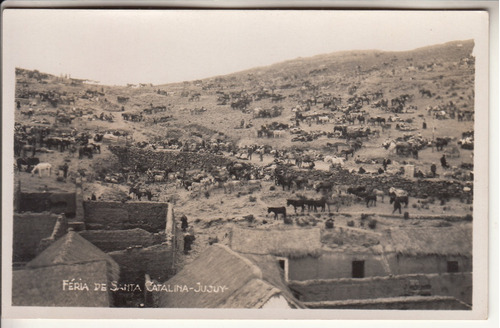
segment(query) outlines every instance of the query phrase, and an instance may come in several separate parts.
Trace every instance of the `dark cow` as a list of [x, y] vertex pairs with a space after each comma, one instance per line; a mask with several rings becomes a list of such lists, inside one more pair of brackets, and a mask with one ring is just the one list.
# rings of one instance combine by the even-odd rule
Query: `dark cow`
[[361, 197], [365, 196], [366, 192], [366, 187], [362, 186], [357, 186], [359, 187], [350, 187], [347, 189], [347, 193], [355, 195], [359, 197]]
[[332, 181], [321, 181], [323, 182], [319, 182], [316, 186], [316, 192], [331, 192], [333, 188], [334, 184]]
[[444, 138], [437, 138], [435, 143], [437, 151], [442, 150], [443, 150], [444, 147], [448, 145], [448, 140]]
[[309, 213], [312, 209], [312, 211], [317, 212], [318, 207], [321, 207], [323, 213], [325, 210], [326, 204], [326, 200], [323, 198], [319, 200], [309, 199], [304, 199], [304, 204], [307, 206]]
[[278, 214], [283, 214], [284, 219], [286, 219], [286, 208], [284, 207], [268, 207], [268, 213], [274, 212], [274, 219], [277, 220], [278, 218]]
[[297, 207], [299, 207], [303, 210], [301, 211], [304, 212], [305, 205], [304, 200], [301, 200], [287, 199], [287, 206], [293, 206], [294, 208], [295, 213], [297, 213]]
[[87, 146], [83, 146], [79, 147], [79, 158], [81, 159], [85, 156], [86, 156], [91, 159], [92, 158], [93, 158], [94, 147], [93, 147], [89, 145], [85, 145]]
[[407, 208], [409, 203], [409, 197], [407, 196], [397, 196], [393, 193], [391, 193], [390, 196], [390, 204], [397, 201], [399, 204], [403, 203], [405, 204], [405, 208]]
[[290, 190], [293, 183], [293, 177], [291, 176], [281, 175], [277, 175], [276, 178], [276, 184], [280, 186], [282, 186], [284, 192], [285, 188], [285, 186], [289, 188], [287, 189]]
[[350, 149], [345, 149], [340, 152], [341, 155], [345, 155], [346, 162], [348, 159], [348, 155], [351, 155], [352, 158], [354, 155], [354, 150], [355, 152], [354, 148], [348, 148]]
[[17, 161], [17, 166], [20, 172], [21, 170], [22, 172], [22, 165], [23, 165], [27, 166], [26, 171], [27, 172], [31, 172], [32, 165], [33, 166], [34, 166], [40, 163], [40, 162], [39, 158], [33, 157], [29, 158], [18, 158]]
[[372, 206], [376, 206], [377, 198], [378, 197], [374, 194], [366, 194], [365, 197], [366, 206], [369, 207], [370, 207], [370, 203]]

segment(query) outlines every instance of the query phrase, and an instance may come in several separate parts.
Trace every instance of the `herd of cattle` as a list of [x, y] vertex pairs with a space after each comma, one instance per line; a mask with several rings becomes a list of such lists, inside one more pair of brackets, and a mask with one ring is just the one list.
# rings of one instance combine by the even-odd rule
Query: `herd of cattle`
[[[91, 87], [81, 87], [79, 92], [51, 91], [33, 91], [30, 84], [17, 82], [16, 103], [18, 112], [26, 123], [15, 122], [14, 151], [18, 170], [51, 176], [52, 163], [40, 162], [37, 153], [66, 153], [79, 159], [90, 158], [100, 154], [105, 144], [120, 144], [152, 152], [175, 152], [224, 157], [228, 163], [214, 166], [207, 170], [190, 170], [190, 166], [167, 167], [162, 163], [149, 163], [148, 159], [129, 167], [116, 167], [115, 171], [94, 177], [100, 181], [127, 185], [129, 198], [154, 200], [159, 197], [153, 190], [154, 184], [172, 184], [197, 196], [219, 189], [228, 194], [245, 190], [261, 189], [264, 181], [274, 181], [274, 188], [280, 188], [284, 192], [294, 189], [316, 193], [317, 196], [286, 198], [286, 205], [268, 208], [269, 213], [286, 215], [286, 207], [293, 206], [295, 212], [330, 210], [331, 205], [337, 210], [359, 201], [368, 207], [377, 205], [377, 198], [390, 197], [393, 211], [401, 210], [401, 204], [408, 206], [409, 193], [398, 188], [374, 188], [357, 185], [341, 186], [337, 183], [310, 178], [306, 172], [313, 172], [319, 161], [327, 164], [331, 170], [344, 170], [348, 160], [359, 161], [354, 156], [371, 141], [396, 127], [398, 137], [387, 138], [379, 147], [391, 150], [404, 161], [410, 156], [418, 160], [420, 151], [429, 147], [442, 151], [458, 146], [464, 149], [474, 149], [474, 131], [465, 131], [460, 140], [443, 136], [430, 139], [417, 132], [421, 128], [413, 126], [416, 114], [424, 120], [422, 130], [427, 128], [425, 120], [441, 120], [474, 121], [474, 112], [464, 105], [450, 101], [438, 103], [441, 97], [423, 87], [415, 94], [378, 91], [364, 92], [360, 83], [346, 84], [347, 94], [341, 95], [326, 92], [318, 85], [305, 80], [300, 86], [286, 85], [270, 88], [258, 87], [236, 91], [215, 85], [210, 87], [203, 81], [195, 81], [193, 86], [179, 93], [157, 89], [155, 96], [165, 97], [165, 101], [155, 105], [152, 97], [149, 107], [132, 103], [133, 96], [111, 94]], [[254, 128], [253, 144], [239, 146], [234, 139], [220, 132], [216, 138], [208, 133], [191, 133], [190, 138], [172, 137], [136, 142], [119, 130], [98, 129], [91, 133], [79, 130], [74, 121], [78, 117], [103, 121], [110, 126], [132, 128], [167, 122], [173, 119], [175, 110], [190, 114], [189, 119], [198, 120], [218, 106], [228, 106], [247, 115], [247, 125], [243, 119], [239, 128]], [[295, 143], [309, 143], [322, 138], [327, 140], [322, 149], [309, 150], [305, 147], [272, 147], [265, 138], [284, 140], [286, 138]], [[350, 174], [389, 176], [402, 175], [397, 166], [376, 159], [378, 171], [369, 173], [362, 167]], [[176, 108], [166, 100], [177, 95], [188, 108]], [[418, 110], [416, 98], [421, 102], [430, 99], [437, 105]], [[100, 111], [77, 108], [82, 102], [100, 107]], [[42, 110], [31, 109], [43, 103]], [[271, 156], [272, 164], [262, 160]], [[53, 122], [47, 121], [47, 116], [54, 116]], [[193, 106], [202, 100], [204, 105]]]

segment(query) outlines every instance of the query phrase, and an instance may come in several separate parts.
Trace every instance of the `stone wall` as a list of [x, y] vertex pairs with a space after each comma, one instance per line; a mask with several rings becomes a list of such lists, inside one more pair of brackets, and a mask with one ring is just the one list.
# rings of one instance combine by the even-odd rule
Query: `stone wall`
[[392, 299], [388, 298], [375, 300], [368, 302], [335, 302], [329, 303], [322, 302], [304, 303], [308, 308], [315, 309], [356, 309], [379, 310], [471, 310], [470, 306], [450, 297], [412, 297], [410, 298], [398, 298]]
[[301, 301], [307, 302], [336, 301], [354, 299], [367, 299], [384, 298], [406, 296], [412, 296], [414, 291], [410, 287], [410, 280], [417, 281], [422, 291], [429, 291], [431, 296], [451, 296], [465, 303], [472, 304], [472, 275], [469, 271], [468, 273], [425, 274], [406, 275], [387, 277], [377, 277], [358, 279], [313, 280], [304, 282], [290, 281], [289, 286], [292, 290], [299, 293]]
[[33, 259], [37, 254], [37, 250], [42, 239], [50, 237], [54, 229], [55, 224], [57, 221], [57, 215], [52, 213], [45, 212], [43, 213], [15, 213], [13, 219], [13, 262], [27, 262]]
[[48, 192], [44, 193], [40, 192], [30, 193], [23, 192], [20, 193], [19, 212], [36, 212], [38, 213], [47, 211], [54, 213], [64, 213], [68, 216], [74, 216], [76, 212], [76, 193], [52, 193]]
[[145, 274], [149, 274], [151, 278], [162, 282], [167, 280], [175, 274], [173, 262], [174, 260], [174, 248], [170, 245], [163, 245], [163, 244], [144, 248], [142, 247], [137, 247], [108, 253], [118, 264], [120, 267], [120, 281], [123, 283], [133, 283], [140, 279], [142, 284]]
[[85, 225], [87, 230], [124, 230], [138, 228], [154, 233], [165, 231], [168, 204], [155, 202], [116, 202], [84, 201], [84, 217]]
[[165, 241], [165, 235], [162, 233], [151, 233], [137, 227], [136, 229], [124, 230], [87, 230], [79, 232], [81, 236], [103, 251], [108, 252], [123, 250], [132, 247], [142, 246], [143, 247], [148, 247], [153, 245], [160, 244]]
[[111, 147], [110, 149], [118, 158], [120, 163], [124, 166], [133, 168], [138, 167], [145, 171], [148, 169], [159, 169], [169, 171], [178, 171], [185, 168], [187, 170], [194, 169], [198, 169], [210, 171], [219, 166], [225, 166], [233, 161], [225, 157], [207, 153], [186, 152], [172, 151], [166, 151], [162, 152], [130, 147]]

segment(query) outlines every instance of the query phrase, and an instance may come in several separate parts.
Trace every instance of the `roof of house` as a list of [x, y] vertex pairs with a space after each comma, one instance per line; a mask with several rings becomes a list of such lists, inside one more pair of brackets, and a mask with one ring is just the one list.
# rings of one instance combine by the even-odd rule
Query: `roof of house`
[[62, 264], [68, 265], [85, 263], [97, 261], [105, 261], [108, 265], [109, 278], [112, 280], [118, 280], [119, 276], [119, 266], [112, 258], [97, 247], [82, 237], [77, 233], [73, 231], [69, 231], [68, 233], [56, 241], [25, 266], [28, 268], [39, 268], [52, 266]]
[[343, 227], [335, 227], [335, 228], [322, 231], [321, 238], [321, 242], [326, 246], [325, 250], [337, 252], [340, 251], [346, 253], [363, 253], [380, 254], [384, 252], [380, 245], [381, 241], [384, 237], [383, 234], [369, 230], [359, 229], [361, 228]]
[[[66, 264], [20, 270], [14, 270], [12, 284], [12, 304], [15, 306], [59, 306], [70, 307], [74, 306], [91, 307], [108, 307], [112, 305], [107, 291], [94, 291], [94, 283], [106, 283], [108, 275], [107, 270], [107, 262], [102, 260], [79, 264], [64, 265]], [[89, 290], [70, 290], [69, 283], [74, 277], [74, 282], [87, 284]], [[64, 285], [64, 280], [67, 280], [68, 285]]]
[[322, 249], [320, 228], [295, 228], [279, 230], [251, 229], [234, 227], [231, 234], [230, 245], [231, 249], [238, 252], [248, 254], [272, 255], [289, 257], [294, 258], [298, 258], [310, 255], [313, 256], [319, 256]]
[[[281, 277], [280, 269], [276, 260], [271, 256], [253, 256], [249, 258], [235, 252], [226, 246], [215, 244], [205, 250], [197, 259], [185, 266], [182, 270], [164, 284], [172, 286], [188, 286], [190, 292], [173, 292], [169, 293], [159, 292], [157, 307], [183, 308], [258, 308], [265, 304], [270, 298], [278, 294], [283, 296], [293, 307], [303, 307], [293, 296]], [[200, 286], [214, 286], [220, 291], [211, 293], [195, 292]], [[222, 292], [221, 287], [225, 287]]]
[[393, 251], [399, 254], [412, 256], [425, 255], [454, 255], [472, 257], [472, 227], [469, 225], [456, 225], [449, 227], [432, 227], [404, 228], [392, 229], [389, 231], [385, 240], [385, 247], [386, 251]]

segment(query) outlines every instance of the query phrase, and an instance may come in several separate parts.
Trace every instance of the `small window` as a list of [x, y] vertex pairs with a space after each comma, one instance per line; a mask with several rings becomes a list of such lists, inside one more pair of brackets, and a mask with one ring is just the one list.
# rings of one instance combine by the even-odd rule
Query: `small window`
[[457, 261], [448, 261], [447, 264], [447, 272], [451, 273], [455, 272], [459, 272], [459, 268], [458, 263]]
[[364, 261], [353, 261], [352, 264], [352, 277], [355, 278], [364, 278]]
[[279, 262], [279, 265], [282, 270], [285, 270], [285, 260], [281, 260], [281, 259], [277, 262]]

